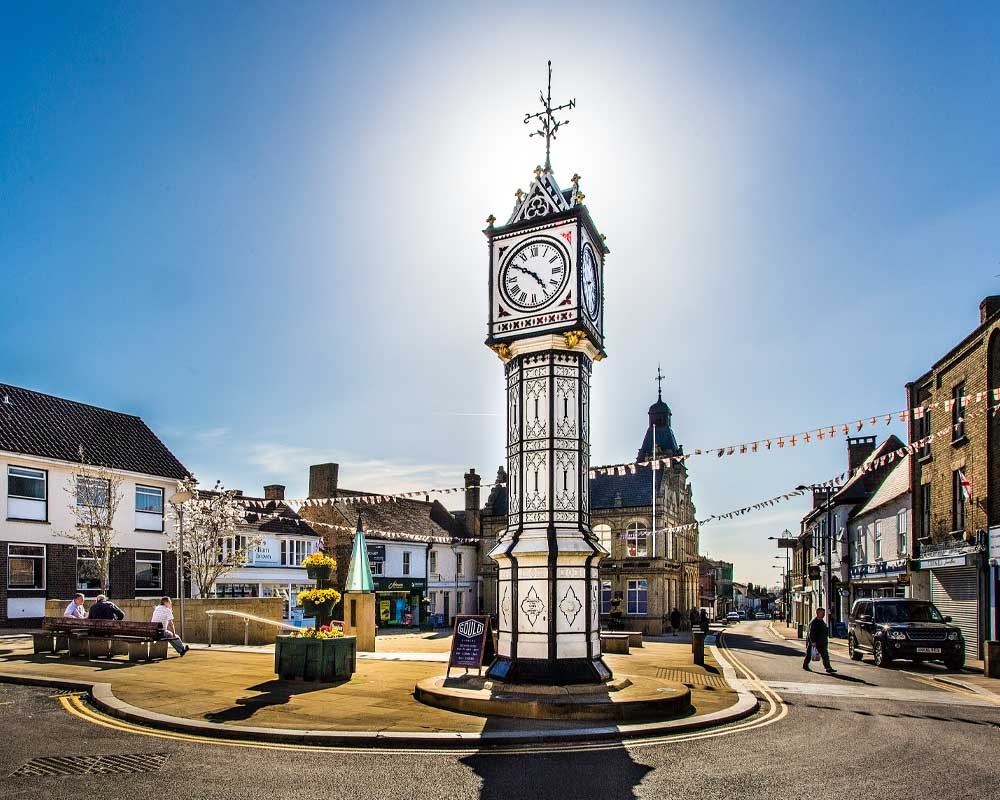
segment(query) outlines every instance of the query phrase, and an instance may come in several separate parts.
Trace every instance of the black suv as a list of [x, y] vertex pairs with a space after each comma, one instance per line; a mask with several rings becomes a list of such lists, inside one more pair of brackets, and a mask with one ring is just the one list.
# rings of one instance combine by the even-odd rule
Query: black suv
[[853, 660], [861, 661], [866, 653], [871, 653], [877, 666], [888, 667], [894, 659], [909, 659], [916, 663], [924, 661], [943, 661], [950, 670], [958, 670], [963, 667], [965, 658], [965, 645], [960, 629], [950, 624], [952, 617], [943, 617], [933, 604], [927, 601], [897, 598], [874, 598], [855, 601], [849, 620], [849, 652]]

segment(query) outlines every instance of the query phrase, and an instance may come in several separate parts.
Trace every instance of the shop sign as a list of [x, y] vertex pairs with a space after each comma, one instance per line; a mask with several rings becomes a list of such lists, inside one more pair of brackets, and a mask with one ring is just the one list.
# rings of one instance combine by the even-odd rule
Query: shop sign
[[890, 561], [880, 561], [872, 563], [855, 565], [850, 568], [850, 575], [851, 579], [856, 580], [873, 577], [895, 575], [901, 573], [905, 573], [907, 568], [907, 559], [899, 559]]
[[493, 659], [493, 641], [490, 617], [486, 615], [457, 615], [454, 620], [453, 637], [449, 660], [447, 677], [452, 667], [474, 668], [480, 671], [485, 659]]
[[1000, 526], [989, 528], [988, 536], [989, 558], [1000, 558]]
[[374, 591], [424, 591], [426, 584], [425, 579], [403, 578], [390, 578], [382, 577], [373, 579]]
[[250, 552], [249, 563], [255, 566], [280, 566], [277, 554], [277, 541], [268, 539], [263, 541]]
[[370, 562], [374, 561], [385, 562], [385, 544], [378, 544], [366, 543], [368, 558]]
[[778, 541], [777, 547], [787, 549], [795, 549], [797, 540], [793, 538], [778, 538], [777, 543]]
[[935, 558], [928, 558], [920, 560], [921, 569], [933, 569], [949, 567], [958, 567], [966, 565], [966, 555]]

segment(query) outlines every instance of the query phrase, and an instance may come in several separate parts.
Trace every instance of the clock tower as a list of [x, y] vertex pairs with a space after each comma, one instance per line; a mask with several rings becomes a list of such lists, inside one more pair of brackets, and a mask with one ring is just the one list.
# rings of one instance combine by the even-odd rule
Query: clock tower
[[543, 111], [525, 116], [525, 124], [535, 122], [546, 144], [545, 167], [537, 167], [527, 192], [518, 190], [513, 211], [507, 222], [499, 226], [491, 215], [486, 231], [490, 265], [488, 344], [504, 362], [507, 394], [507, 463], [509, 508], [507, 526], [489, 555], [498, 563], [498, 654], [489, 671], [490, 677], [504, 682], [557, 684], [600, 683], [612, 677], [600, 654], [598, 563], [608, 555], [591, 532], [589, 509], [589, 387], [593, 364], [606, 356], [603, 339], [603, 266], [608, 250], [584, 203], [578, 174], [573, 176], [571, 189], [561, 190], [551, 169], [550, 146], [561, 124], [553, 115], [575, 106], [575, 100], [554, 108], [551, 101], [551, 61], [547, 94], [541, 97]]

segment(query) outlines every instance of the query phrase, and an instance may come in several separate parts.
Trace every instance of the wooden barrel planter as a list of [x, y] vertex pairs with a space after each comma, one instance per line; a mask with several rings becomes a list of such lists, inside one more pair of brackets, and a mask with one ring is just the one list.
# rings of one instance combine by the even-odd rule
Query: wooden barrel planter
[[351, 636], [325, 639], [281, 635], [276, 637], [275, 654], [275, 673], [283, 680], [299, 679], [312, 681], [329, 682], [350, 680], [356, 667], [356, 637]]

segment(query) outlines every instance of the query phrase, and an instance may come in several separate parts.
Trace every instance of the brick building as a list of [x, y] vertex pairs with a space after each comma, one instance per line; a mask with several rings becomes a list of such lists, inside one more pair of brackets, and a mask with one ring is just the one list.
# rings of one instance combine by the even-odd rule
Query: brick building
[[[619, 598], [625, 627], [658, 635], [667, 628], [670, 611], [677, 607], [686, 621], [689, 610], [699, 607], [699, 584], [698, 529], [676, 532], [661, 529], [695, 523], [695, 507], [685, 464], [675, 462], [669, 467], [656, 470], [642, 465], [621, 474], [598, 474], [589, 480], [590, 520], [594, 534], [611, 555], [600, 565], [602, 623], [608, 623], [613, 599]], [[507, 525], [507, 490], [502, 484], [492, 489], [480, 518], [483, 544], [479, 559], [484, 613], [496, 613], [496, 566], [487, 554]], [[661, 396], [648, 410], [648, 424], [635, 461], [684, 454], [672, 430], [672, 412]], [[502, 468], [497, 476], [500, 483], [507, 479]], [[655, 532], [653, 524], [655, 493]]]
[[907, 384], [911, 442], [923, 442], [929, 435], [934, 438], [911, 457], [910, 479], [913, 507], [913, 526], [918, 558], [914, 567], [928, 577], [930, 599], [963, 630], [968, 658], [981, 658], [981, 640], [1000, 637], [995, 606], [991, 607], [991, 597], [997, 597], [998, 571], [995, 562], [1000, 553], [988, 553], [988, 531], [1000, 523], [1000, 492], [992, 489], [1000, 484], [1000, 417], [988, 410], [996, 405], [991, 390], [1000, 387], [1000, 296], [990, 296], [981, 301], [979, 326], [935, 362], [926, 373]]
[[178, 482], [188, 471], [140, 418], [0, 383], [0, 461], [4, 473], [0, 533], [0, 625], [37, 625], [44, 614], [46, 598], [70, 599], [78, 590], [93, 598], [102, 588], [91, 557], [63, 535], [77, 525], [70, 504], [77, 501], [66, 491], [81, 471], [80, 448], [91, 466], [107, 468], [122, 482], [114, 524], [116, 548], [110, 566], [108, 593], [113, 598], [153, 597], [176, 591], [175, 559], [166, 542], [174, 520], [168, 501]]

